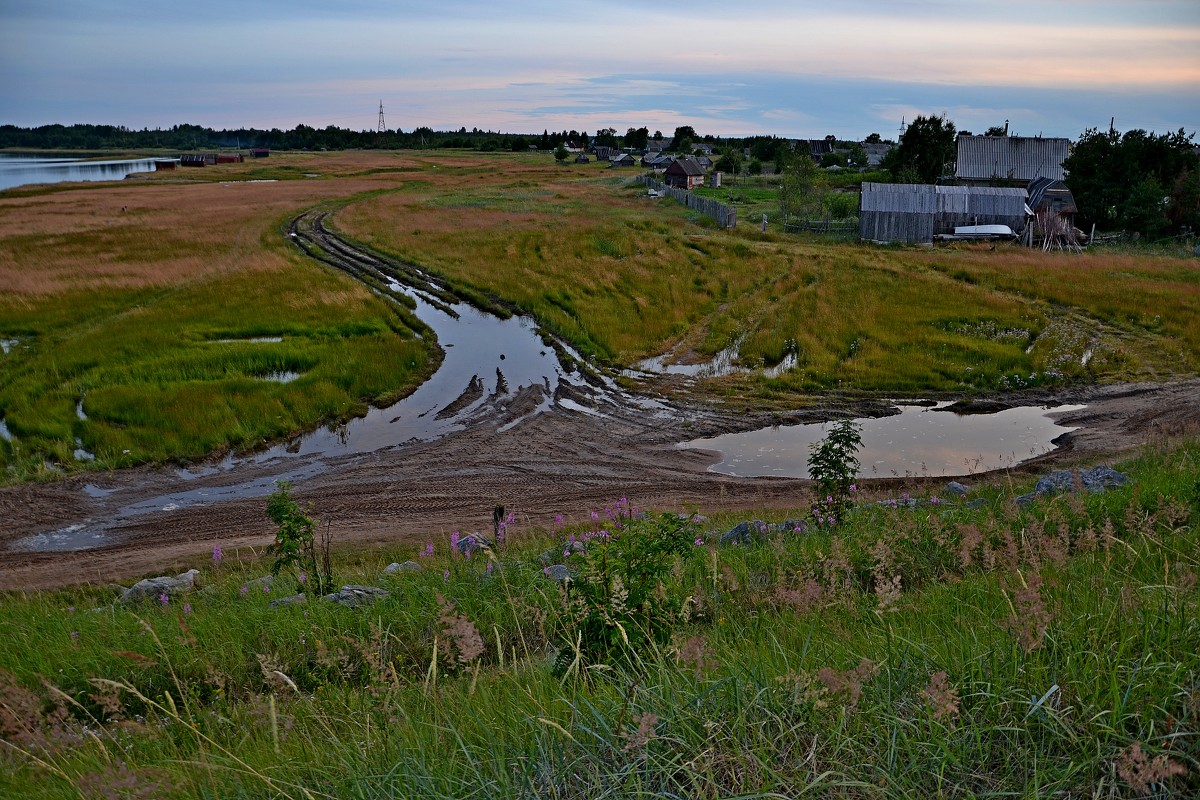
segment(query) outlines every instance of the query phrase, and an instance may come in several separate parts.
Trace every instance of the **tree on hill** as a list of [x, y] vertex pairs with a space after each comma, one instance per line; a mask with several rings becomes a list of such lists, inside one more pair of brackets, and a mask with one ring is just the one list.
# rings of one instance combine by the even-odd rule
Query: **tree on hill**
[[948, 172], [947, 168], [955, 159], [957, 151], [955, 125], [943, 116], [918, 116], [907, 128], [899, 144], [888, 153], [881, 166], [890, 171], [895, 181], [901, 183], [935, 183], [940, 177]]

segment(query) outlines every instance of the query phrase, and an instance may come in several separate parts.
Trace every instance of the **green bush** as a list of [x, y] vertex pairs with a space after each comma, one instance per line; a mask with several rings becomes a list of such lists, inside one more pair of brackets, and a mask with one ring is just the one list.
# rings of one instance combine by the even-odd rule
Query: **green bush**
[[587, 665], [625, 659], [648, 643], [665, 644], [680, 621], [686, 598], [678, 591], [671, 597], [663, 584], [678, 560], [691, 550], [698, 532], [690, 518], [664, 514], [655, 519], [624, 517], [618, 514], [609, 526], [588, 533], [568, 544], [568, 565], [578, 570], [565, 592], [567, 639], [555, 666], [560, 675]]

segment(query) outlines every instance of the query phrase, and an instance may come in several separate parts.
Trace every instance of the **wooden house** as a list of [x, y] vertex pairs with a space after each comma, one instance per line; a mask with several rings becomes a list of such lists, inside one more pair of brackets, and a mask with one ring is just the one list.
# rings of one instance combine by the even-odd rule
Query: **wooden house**
[[609, 163], [610, 167], [632, 167], [637, 164], [631, 153], [614, 153], [609, 159]]
[[959, 182], [980, 185], [1010, 184], [1022, 186], [1038, 178], [1048, 178], [1059, 181], [1066, 177], [1061, 163], [1069, 156], [1070, 140], [1065, 138], [1019, 137], [1015, 136], [958, 136], [957, 141], [957, 158], [955, 176]]
[[665, 183], [670, 186], [688, 190], [703, 185], [705, 172], [695, 158], [680, 158], [672, 162], [663, 173]]
[[980, 225], [1007, 225], [1016, 233], [1023, 232], [1028, 218], [1025, 189], [1009, 188], [904, 184], [884, 184], [867, 182], [862, 185], [859, 220], [861, 239], [867, 241], [930, 244], [936, 235], [954, 233], [954, 227]]

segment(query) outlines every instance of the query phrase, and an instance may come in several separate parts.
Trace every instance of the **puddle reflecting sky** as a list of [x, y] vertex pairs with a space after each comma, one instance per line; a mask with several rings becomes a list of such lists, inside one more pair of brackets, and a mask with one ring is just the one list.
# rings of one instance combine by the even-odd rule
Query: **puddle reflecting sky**
[[[901, 406], [901, 413], [890, 417], [860, 419], [863, 448], [859, 451], [860, 477], [929, 476], [958, 476], [1008, 467], [1055, 449], [1051, 440], [1076, 428], [1060, 426], [1047, 416], [1054, 413], [1078, 410], [1086, 406], [1066, 405], [1054, 407], [1030, 407], [1014, 408], [992, 414], [959, 415], [929, 407]], [[721, 461], [710, 467], [710, 471], [742, 477], [807, 477], [809, 446], [825, 437], [829, 423], [770, 428], [689, 441], [677, 446], [721, 452]]]

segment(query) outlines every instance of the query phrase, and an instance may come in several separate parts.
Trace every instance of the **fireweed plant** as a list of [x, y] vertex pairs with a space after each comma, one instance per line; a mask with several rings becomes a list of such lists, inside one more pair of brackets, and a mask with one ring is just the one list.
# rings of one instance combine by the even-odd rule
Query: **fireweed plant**
[[626, 657], [649, 643], [665, 645], [686, 613], [686, 593], [667, 591], [664, 581], [695, 545], [698, 530], [689, 517], [664, 514], [654, 519], [639, 513], [623, 499], [607, 511], [603, 521], [593, 512], [594, 528], [580, 536], [570, 535], [563, 550], [563, 560], [574, 576], [563, 586], [567, 640], [556, 662], [555, 671], [559, 675], [592, 665]]

